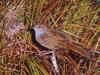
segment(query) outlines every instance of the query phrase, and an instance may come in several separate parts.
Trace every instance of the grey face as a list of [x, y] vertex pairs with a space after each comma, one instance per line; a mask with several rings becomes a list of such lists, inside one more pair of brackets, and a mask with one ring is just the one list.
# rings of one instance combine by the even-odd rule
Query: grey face
[[33, 27], [31, 28], [38, 29], [43, 29], [44, 27], [45, 26], [38, 24], [40, 25], [36, 25]]
[[33, 26], [35, 27], [31, 27], [35, 30], [36, 36], [38, 36], [45, 33], [47, 29], [45, 26], [46, 25], [42, 25], [38, 24], [38, 25]]

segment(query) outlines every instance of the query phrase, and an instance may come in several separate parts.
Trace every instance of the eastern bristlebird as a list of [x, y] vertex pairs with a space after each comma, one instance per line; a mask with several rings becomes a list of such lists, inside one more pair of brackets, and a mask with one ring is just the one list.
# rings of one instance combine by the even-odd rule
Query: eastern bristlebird
[[[49, 50], [47, 49], [55, 51], [53, 50], [60, 50], [58, 49], [62, 50], [60, 49], [65, 50], [70, 50], [79, 54], [82, 56], [83, 56], [90, 59], [94, 60], [94, 58], [92, 58], [90, 53], [87, 51], [78, 47], [66, 39], [65, 40], [65, 36], [64, 38], [61, 34], [58, 34], [60, 33], [52, 29], [50, 29], [47, 25], [41, 24], [37, 24], [35, 25], [29, 29], [28, 30], [32, 35], [32, 41], [36, 46], [45, 50]], [[52, 60], [53, 62], [55, 58], [51, 57], [53, 58]], [[56, 63], [55, 61], [54, 63]], [[57, 67], [56, 68], [57, 70]]]
[[52, 29], [51, 29], [45, 25], [43, 24], [37, 24], [35, 25], [29, 29], [28, 30], [32, 35], [32, 42], [36, 44], [39, 48], [42, 48], [47, 50], [48, 49], [54, 50], [65, 49], [63, 50], [67, 49], [65, 50], [70, 50], [79, 54], [87, 58], [92, 59], [91, 56], [91, 54], [87, 51], [78, 47], [74, 46], [74, 44], [73, 44], [67, 40], [63, 37], [60, 35], [62, 34], [60, 34], [54, 30]]

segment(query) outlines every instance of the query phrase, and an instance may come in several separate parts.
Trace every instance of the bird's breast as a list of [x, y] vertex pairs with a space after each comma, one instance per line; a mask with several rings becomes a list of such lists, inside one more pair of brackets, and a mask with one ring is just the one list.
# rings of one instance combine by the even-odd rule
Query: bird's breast
[[52, 37], [45, 34], [44, 34], [40, 36], [36, 36], [36, 40], [43, 46], [49, 49], [57, 49], [57, 45], [56, 47], [57, 43], [57, 42], [53, 40], [56, 40], [52, 38]]
[[35, 31], [35, 35], [40, 37], [40, 36], [44, 34], [44, 31], [40, 30], [36, 30], [38, 31]]

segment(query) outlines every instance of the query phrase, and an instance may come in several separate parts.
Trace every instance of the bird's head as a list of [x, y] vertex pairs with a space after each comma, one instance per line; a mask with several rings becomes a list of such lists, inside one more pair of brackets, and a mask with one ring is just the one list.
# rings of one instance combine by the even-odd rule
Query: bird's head
[[45, 25], [39, 24], [37, 24], [27, 30], [31, 33], [35, 32], [36, 35], [40, 35], [46, 33], [44, 32], [48, 31], [48, 29]]

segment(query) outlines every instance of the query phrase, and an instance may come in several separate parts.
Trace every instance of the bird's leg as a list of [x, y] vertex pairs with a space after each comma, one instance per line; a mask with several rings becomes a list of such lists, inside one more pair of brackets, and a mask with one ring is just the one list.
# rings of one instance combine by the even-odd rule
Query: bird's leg
[[54, 68], [54, 72], [55, 74], [53, 75], [55, 75], [59, 74], [59, 71], [57, 63], [56, 58], [55, 50], [52, 50], [48, 52], [42, 52], [47, 55], [47, 54], [50, 55], [50, 59], [52, 63]]
[[50, 55], [50, 59], [52, 63], [54, 68], [54, 72], [55, 74], [53, 75], [58, 75], [59, 73], [59, 71], [56, 59], [55, 50], [52, 50], [48, 52], [47, 51], [42, 53], [44, 54], [42, 55]]
[[55, 75], [56, 75], [56, 72], [58, 75], [59, 72], [57, 62], [55, 52], [55, 50], [53, 50], [52, 49], [50, 58], [53, 65], [55, 72], [54, 70]]

